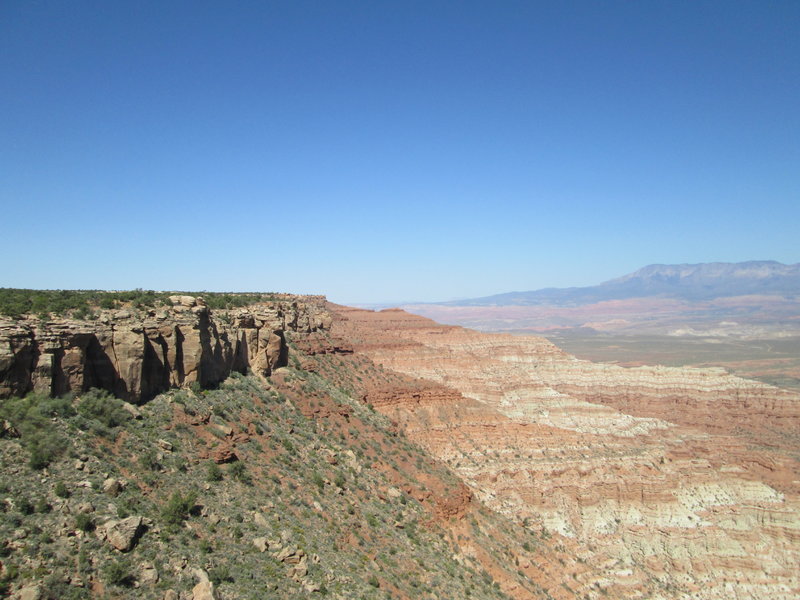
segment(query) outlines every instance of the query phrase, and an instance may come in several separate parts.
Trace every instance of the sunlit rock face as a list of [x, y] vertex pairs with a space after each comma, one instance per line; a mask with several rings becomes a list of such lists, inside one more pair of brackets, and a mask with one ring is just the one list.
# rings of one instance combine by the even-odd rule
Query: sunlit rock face
[[170, 388], [197, 383], [203, 386], [215, 385], [234, 371], [245, 372], [249, 369], [264, 376], [286, 363], [288, 352], [284, 333], [288, 331], [308, 332], [325, 329], [331, 322], [322, 298], [312, 296], [294, 297], [286, 295], [278, 300], [233, 310], [210, 310], [199, 296], [171, 296], [171, 306], [148, 310], [118, 310], [101, 312], [95, 320], [58, 319], [43, 321], [32, 318], [18, 320], [0, 319], [0, 398], [34, 391], [54, 395], [84, 391], [93, 387], [105, 389], [119, 397], [134, 402], [145, 401]]
[[729, 375], [722, 370], [655, 367], [626, 368], [577, 360], [542, 338], [484, 334], [437, 323], [396, 310], [374, 312], [334, 307], [333, 331], [354, 341], [354, 349], [393, 370], [431, 382], [427, 389], [376, 390], [365, 399], [402, 426], [412, 439], [449, 464], [488, 506], [558, 538], [594, 572], [585, 582], [573, 571], [552, 574], [576, 579], [569, 584], [587, 597], [727, 599], [731, 598], [786, 599], [800, 597], [800, 396], [784, 390]]

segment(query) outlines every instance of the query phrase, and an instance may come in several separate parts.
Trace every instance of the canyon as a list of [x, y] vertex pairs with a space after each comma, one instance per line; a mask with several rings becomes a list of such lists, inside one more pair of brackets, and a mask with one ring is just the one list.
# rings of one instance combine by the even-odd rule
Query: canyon
[[[368, 542], [373, 583], [400, 598], [437, 597], [436, 585], [463, 595], [467, 581], [477, 597], [584, 599], [788, 599], [800, 596], [800, 394], [712, 369], [654, 366], [623, 367], [578, 359], [542, 337], [478, 332], [393, 309], [372, 311], [331, 304], [320, 296], [275, 295], [274, 300], [231, 309], [211, 309], [200, 296], [174, 295], [163, 305], [99, 310], [92, 318], [24, 316], [0, 320], [0, 398], [26, 395], [92, 397], [98, 387], [136, 405], [145, 418], [166, 419], [161, 435], [170, 452], [193, 448], [179, 468], [161, 471], [160, 480], [136, 470], [117, 444], [99, 443], [98, 461], [120, 460], [109, 466], [135, 481], [149, 503], [167, 495], [172, 477], [189, 487], [206, 461], [243, 463], [255, 476], [248, 485], [236, 483], [239, 503], [258, 505], [268, 496], [272, 508], [258, 509], [279, 538], [289, 515], [295, 531], [314, 541], [325, 562], [345, 561], [326, 575], [335, 597], [343, 597], [364, 560], [357, 549]], [[386, 548], [405, 548], [403, 516], [414, 510], [422, 532], [402, 564], [377, 562]], [[300, 597], [315, 584], [292, 571], [288, 580], [274, 574], [278, 597]], [[1, 449], [11, 465], [20, 462], [14, 423], [4, 422]], [[196, 538], [240, 548], [241, 541], [192, 523]], [[67, 478], [85, 477], [62, 459], [50, 468]], [[148, 536], [141, 552], [164, 553], [164, 545]], [[222, 584], [226, 597], [237, 598], [242, 580]], [[41, 485], [34, 470], [28, 485], [35, 495]], [[129, 427], [118, 440], [136, 439], [138, 429]], [[182, 542], [198, 562], [206, 554]], [[104, 548], [88, 546], [102, 564]], [[265, 567], [248, 554], [248, 569]], [[227, 510], [211, 495], [202, 502]], [[327, 523], [350, 522], [343, 532]], [[180, 572], [170, 585], [186, 585]], [[149, 587], [142, 597], [156, 597]]]
[[800, 563], [800, 397], [796, 393], [730, 375], [723, 370], [658, 367], [627, 368], [579, 360], [540, 337], [481, 333], [435, 322], [397, 310], [374, 312], [335, 306], [333, 332], [354, 341], [354, 349], [387, 368], [431, 382], [432, 390], [375, 390], [367, 400], [404, 427], [410, 437], [457, 472], [484, 503], [555, 537], [602, 573], [594, 583], [616, 598], [796, 598], [800, 592], [796, 565]]

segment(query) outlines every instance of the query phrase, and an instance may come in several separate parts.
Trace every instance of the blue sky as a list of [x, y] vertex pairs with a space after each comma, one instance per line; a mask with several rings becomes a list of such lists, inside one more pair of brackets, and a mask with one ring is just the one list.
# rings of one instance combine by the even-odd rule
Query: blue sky
[[0, 273], [0, 287], [291, 291], [324, 294], [341, 303], [439, 300], [553, 286], [590, 285], [649, 264], [767, 259], [800, 262], [800, 2], [720, 2], [82, 2], [4, 0], [0, 8], [0, 203], [6, 259]]

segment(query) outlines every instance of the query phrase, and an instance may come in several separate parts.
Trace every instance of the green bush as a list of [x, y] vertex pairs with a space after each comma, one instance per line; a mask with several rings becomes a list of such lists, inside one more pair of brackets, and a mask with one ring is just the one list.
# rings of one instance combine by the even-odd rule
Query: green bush
[[104, 566], [103, 571], [104, 578], [109, 584], [120, 587], [132, 587], [134, 579], [131, 573], [131, 564], [127, 559], [122, 558], [108, 563]]
[[34, 505], [30, 501], [27, 497], [23, 497], [17, 501], [17, 508], [20, 513], [24, 515], [29, 515], [34, 513], [35, 509]]
[[91, 532], [94, 528], [94, 523], [92, 518], [88, 514], [82, 513], [78, 513], [75, 518], [75, 528], [81, 531], [86, 532]]
[[188, 518], [196, 503], [197, 497], [196, 492], [188, 492], [185, 496], [176, 490], [161, 511], [161, 517], [167, 524], [174, 525], [179, 525]]
[[214, 462], [210, 462], [207, 466], [206, 475], [206, 480], [209, 482], [217, 482], [223, 480], [224, 476], [222, 471], [218, 465]]
[[70, 497], [70, 492], [66, 485], [65, 485], [63, 481], [58, 481], [54, 488], [54, 492], [57, 497], [65, 499]]
[[72, 404], [73, 399], [71, 394], [59, 397], [38, 396], [38, 409], [39, 413], [46, 417], [60, 417], [65, 418], [73, 416], [77, 413]]
[[217, 586], [224, 582], [233, 582], [234, 580], [227, 565], [222, 565], [211, 568], [209, 571], [209, 579]]
[[162, 467], [158, 459], [158, 453], [153, 449], [151, 449], [139, 456], [138, 462], [141, 467], [151, 471], [157, 471]]
[[246, 470], [245, 465], [240, 461], [236, 461], [230, 465], [229, 470], [230, 475], [235, 479], [243, 483], [250, 484], [252, 481], [249, 474]]
[[46, 467], [61, 454], [66, 446], [67, 442], [59, 433], [51, 418], [55, 416], [69, 416], [72, 409], [68, 401], [64, 399], [53, 399], [41, 394], [32, 393], [23, 398], [10, 398], [0, 403], [0, 418], [7, 419], [20, 432], [20, 442], [28, 451], [30, 455], [29, 465], [34, 469], [42, 469]]
[[84, 417], [88, 419], [97, 421], [107, 428], [112, 429], [123, 424], [132, 418], [130, 414], [123, 407], [123, 403], [108, 392], [104, 390], [94, 388], [82, 394], [78, 407], [78, 412]]

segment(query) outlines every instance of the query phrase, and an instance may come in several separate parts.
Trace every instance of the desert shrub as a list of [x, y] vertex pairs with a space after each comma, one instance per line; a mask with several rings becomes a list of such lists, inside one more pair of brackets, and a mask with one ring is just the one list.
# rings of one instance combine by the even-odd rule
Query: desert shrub
[[40, 587], [40, 596], [41, 600], [84, 600], [90, 598], [90, 592], [84, 588], [78, 588], [70, 585], [63, 575], [63, 573], [53, 573], [42, 581]]
[[75, 415], [75, 410], [72, 404], [73, 398], [71, 394], [69, 394], [59, 397], [38, 396], [38, 410], [44, 417], [59, 417], [66, 418]]
[[27, 444], [30, 454], [29, 464], [33, 469], [40, 470], [48, 466], [62, 453], [65, 442], [63, 437], [52, 431], [40, 434], [37, 439], [31, 441]]
[[125, 557], [112, 561], [106, 564], [103, 569], [103, 575], [105, 579], [109, 584], [120, 587], [129, 587], [133, 585], [134, 578], [130, 571], [132, 571], [130, 562]]
[[185, 496], [176, 490], [161, 511], [161, 517], [167, 524], [174, 525], [179, 525], [188, 518], [195, 505], [198, 496], [193, 492], [188, 492]]
[[54, 488], [54, 492], [57, 497], [65, 499], [71, 495], [69, 490], [63, 481], [58, 481]]
[[233, 582], [234, 580], [227, 565], [220, 565], [214, 567], [209, 570], [209, 578], [215, 585], [219, 585], [224, 582]]
[[100, 300], [99, 304], [100, 308], [105, 309], [114, 309], [117, 303], [113, 298], [109, 296], [105, 296]]
[[88, 514], [82, 513], [78, 513], [75, 518], [75, 528], [81, 531], [86, 532], [91, 532], [94, 528], [94, 523], [92, 518]]
[[157, 471], [162, 467], [158, 458], [158, 454], [155, 449], [150, 449], [139, 456], [138, 461], [139, 465], [143, 468], [152, 471]]
[[[89, 318], [93, 308], [112, 309], [121, 304], [127, 304], [138, 308], [153, 307], [169, 304], [168, 298], [171, 293], [140, 289], [110, 292], [94, 290], [40, 290], [5, 288], [0, 288], [0, 313], [13, 318], [18, 318], [24, 314], [37, 314], [45, 316], [50, 314], [63, 315], [70, 313], [77, 318]], [[202, 296], [211, 309], [227, 309], [241, 307], [258, 302], [268, 302], [274, 300], [274, 296], [270, 294], [211, 293], [203, 292]]]
[[19, 512], [24, 515], [29, 515], [34, 513], [35, 507], [26, 496], [17, 500], [16, 505]]
[[229, 470], [230, 475], [235, 479], [243, 483], [250, 484], [252, 481], [250, 476], [246, 469], [244, 463], [240, 461], [236, 461], [230, 465]]
[[214, 462], [210, 462], [207, 466], [206, 473], [206, 480], [209, 482], [216, 482], [221, 481], [224, 477], [222, 471], [218, 465]]
[[85, 418], [97, 421], [107, 428], [112, 429], [121, 425], [131, 419], [131, 415], [123, 407], [123, 403], [108, 392], [104, 390], [94, 388], [83, 394], [78, 405], [78, 412]]
[[20, 442], [28, 451], [30, 455], [29, 465], [35, 469], [41, 469], [46, 467], [61, 454], [66, 446], [66, 441], [59, 433], [56, 426], [50, 419], [54, 416], [68, 416], [70, 407], [58, 399], [52, 399], [45, 395], [33, 393], [23, 398], [10, 398], [0, 404], [0, 418], [9, 420], [20, 434]]

